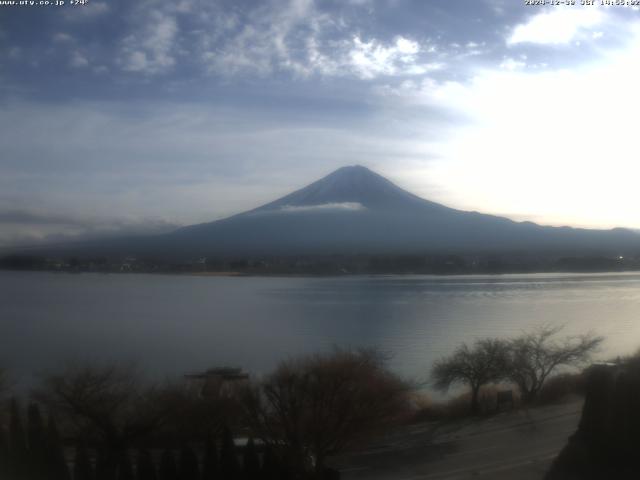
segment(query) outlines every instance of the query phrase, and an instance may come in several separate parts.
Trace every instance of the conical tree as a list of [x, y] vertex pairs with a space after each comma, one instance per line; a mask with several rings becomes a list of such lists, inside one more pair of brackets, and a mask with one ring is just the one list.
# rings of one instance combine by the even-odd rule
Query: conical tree
[[9, 478], [10, 471], [9, 470], [9, 447], [6, 433], [4, 428], [0, 427], [0, 478]]
[[116, 472], [114, 467], [113, 462], [109, 461], [109, 455], [107, 451], [103, 448], [98, 451], [95, 470], [96, 476], [96, 480], [115, 480]]
[[39, 408], [37, 404], [33, 403], [29, 405], [27, 412], [27, 441], [29, 449], [32, 454], [35, 453], [42, 454], [45, 450], [45, 429], [43, 420]]
[[186, 446], [181, 449], [179, 464], [179, 472], [180, 480], [200, 480], [199, 463], [197, 455], [191, 447]]
[[283, 469], [280, 460], [271, 446], [267, 446], [265, 450], [261, 471], [261, 480], [281, 480], [285, 477]]
[[46, 479], [48, 475], [47, 468], [47, 452], [44, 423], [38, 405], [32, 403], [28, 406], [27, 413], [27, 440], [29, 460], [28, 466], [29, 474], [33, 479]]
[[215, 444], [210, 435], [206, 440], [205, 447], [203, 463], [203, 469], [202, 480], [214, 480], [220, 478], [219, 471], [219, 465], [217, 449]]
[[244, 476], [245, 480], [254, 480], [260, 478], [260, 462], [258, 453], [253, 438], [250, 438], [244, 450], [243, 455], [243, 466]]
[[239, 478], [240, 469], [236, 452], [235, 443], [230, 429], [226, 425], [222, 431], [221, 447], [220, 454], [220, 469], [221, 477], [227, 480], [234, 480]]
[[10, 403], [9, 443], [9, 469], [10, 475], [16, 478], [22, 478], [28, 473], [26, 472], [28, 461], [26, 439], [19, 405], [17, 400], [13, 398]]
[[160, 462], [159, 475], [159, 480], [178, 480], [179, 478], [174, 455], [172, 451], [167, 449], [162, 454]]
[[153, 461], [152, 457], [149, 451], [145, 449], [138, 451], [137, 462], [137, 480], [157, 480], [156, 470]]
[[130, 458], [128, 453], [125, 449], [121, 454], [119, 459], [118, 466], [117, 480], [134, 480], [134, 475], [132, 466]]
[[74, 480], [94, 480], [94, 472], [92, 463], [87, 450], [84, 446], [77, 446], [74, 460], [73, 477]]
[[65, 457], [56, 422], [54, 417], [50, 414], [48, 419], [45, 437], [45, 443], [47, 451], [47, 462], [48, 480], [70, 480], [70, 475]]

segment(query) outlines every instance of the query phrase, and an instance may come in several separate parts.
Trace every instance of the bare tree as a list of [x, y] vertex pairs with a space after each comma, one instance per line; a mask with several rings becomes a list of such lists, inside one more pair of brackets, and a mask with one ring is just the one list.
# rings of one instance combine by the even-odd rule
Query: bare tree
[[[11, 391], [11, 386], [8, 375], [5, 369], [0, 368], [0, 404], [5, 404], [7, 394]], [[6, 409], [0, 407], [0, 437], [3, 433], [3, 427], [5, 424], [7, 419], [5, 418], [8, 413]], [[0, 444], [2, 441], [0, 438]]]
[[228, 384], [216, 385], [209, 389], [205, 383], [205, 389], [200, 382], [194, 382], [188, 375], [185, 379], [164, 384], [158, 393], [156, 401], [165, 406], [167, 414], [164, 419], [162, 427], [155, 436], [160, 440], [164, 439], [183, 443], [193, 441], [204, 442], [210, 437], [221, 431], [224, 426], [232, 428], [238, 427], [244, 416], [244, 411], [238, 400], [240, 392], [246, 384], [246, 380], [238, 381], [231, 380]]
[[386, 368], [383, 356], [375, 350], [336, 350], [330, 354], [309, 356], [283, 363], [264, 381], [246, 389], [243, 400], [249, 422], [256, 434], [271, 448], [282, 451], [284, 446], [283, 459], [289, 467], [295, 471], [314, 469], [318, 472], [323, 471], [326, 458], [351, 446], [360, 439], [397, 420], [408, 408], [410, 387]]
[[115, 469], [132, 441], [153, 432], [161, 423], [166, 413], [164, 404], [158, 401], [159, 393], [157, 387], [145, 386], [132, 367], [108, 365], [100, 366], [70, 367], [62, 373], [50, 375], [43, 379], [43, 386], [34, 392], [34, 397], [44, 403], [62, 419], [67, 427], [74, 429], [77, 437], [92, 437], [103, 445], [105, 460], [104, 467], [108, 470]]
[[451, 356], [440, 359], [434, 364], [431, 374], [432, 381], [436, 389], [446, 391], [454, 384], [467, 385], [471, 391], [471, 412], [475, 414], [479, 413], [479, 392], [481, 387], [489, 383], [498, 381], [506, 375], [507, 343], [497, 339], [483, 339], [476, 341], [471, 348], [466, 344], [461, 344]]
[[523, 402], [530, 403], [534, 401], [549, 376], [561, 366], [569, 366], [578, 367], [587, 363], [604, 339], [591, 333], [573, 337], [556, 338], [563, 327], [544, 325], [536, 330], [514, 339], [509, 342], [508, 369], [508, 378], [518, 386]]
[[0, 396], [2, 396], [6, 393], [9, 388], [9, 383], [8, 376], [6, 372], [3, 368], [0, 368]]

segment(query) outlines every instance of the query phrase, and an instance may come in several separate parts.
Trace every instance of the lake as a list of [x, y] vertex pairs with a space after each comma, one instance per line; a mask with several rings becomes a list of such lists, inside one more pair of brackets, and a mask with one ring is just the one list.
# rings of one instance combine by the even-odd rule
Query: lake
[[425, 379], [434, 360], [451, 352], [458, 343], [489, 336], [511, 337], [546, 322], [565, 325], [564, 333], [572, 335], [593, 331], [607, 338], [598, 358], [631, 353], [640, 348], [640, 274], [540, 274], [484, 276], [352, 276], [325, 278], [313, 277], [232, 277], [126, 274], [79, 274], [0, 271], [0, 366], [7, 368], [16, 380], [29, 384], [33, 374], [58, 368], [66, 362], [103, 361], [136, 361], [143, 370], [155, 376], [176, 375], [222, 365], [241, 366], [255, 374], [265, 373], [290, 356], [342, 346], [377, 346], [392, 354], [391, 366], [402, 374], [419, 380]]

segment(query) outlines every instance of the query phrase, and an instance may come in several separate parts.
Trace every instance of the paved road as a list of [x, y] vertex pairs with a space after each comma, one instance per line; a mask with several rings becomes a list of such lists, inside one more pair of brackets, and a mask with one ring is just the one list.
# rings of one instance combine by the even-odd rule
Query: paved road
[[575, 401], [568, 404], [500, 414], [485, 420], [466, 420], [443, 426], [427, 425], [413, 426], [386, 438], [383, 442], [372, 446], [366, 451], [341, 458], [337, 462], [345, 480], [447, 480], [476, 478], [520, 480], [538, 480], [542, 479], [552, 460], [566, 443], [567, 439], [576, 429], [579, 419], [582, 401]]

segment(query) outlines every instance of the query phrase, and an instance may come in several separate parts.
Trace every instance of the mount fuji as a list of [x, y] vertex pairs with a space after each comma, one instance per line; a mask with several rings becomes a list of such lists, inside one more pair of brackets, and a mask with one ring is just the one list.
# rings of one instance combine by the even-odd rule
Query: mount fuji
[[186, 227], [164, 236], [162, 243], [176, 250], [204, 255], [255, 254], [337, 254], [460, 253], [487, 253], [520, 251], [535, 252], [618, 254], [640, 251], [640, 235], [625, 229], [601, 230], [541, 226], [530, 222], [517, 222], [502, 217], [453, 209], [421, 198], [402, 189], [383, 177], [362, 166], [347, 166], [339, 169], [306, 187], [258, 208], [218, 221]]
[[159, 259], [185, 260], [201, 257], [327, 255], [479, 254], [556, 255], [640, 255], [640, 235], [634, 231], [620, 228], [604, 230], [541, 226], [530, 222], [518, 222], [502, 217], [453, 209], [421, 198], [402, 189], [383, 177], [362, 166], [347, 166], [339, 169], [312, 184], [258, 208], [217, 221], [184, 227], [164, 235], [99, 240], [38, 249], [43, 254], [124, 256], [128, 255], [152, 257]]

